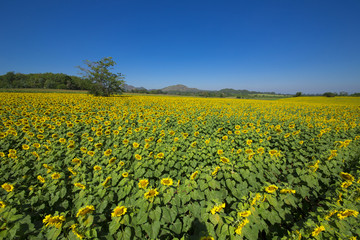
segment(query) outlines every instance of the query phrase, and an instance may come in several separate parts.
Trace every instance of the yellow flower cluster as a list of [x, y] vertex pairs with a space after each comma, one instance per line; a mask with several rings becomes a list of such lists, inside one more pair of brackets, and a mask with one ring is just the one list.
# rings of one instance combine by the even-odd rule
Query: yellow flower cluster
[[78, 210], [76, 217], [83, 216], [84, 216], [89, 213], [92, 213], [95, 209], [96, 208], [92, 205], [89, 205], [85, 207]]
[[[218, 205], [211, 205], [206, 211], [213, 220], [219, 213], [239, 218], [232, 223], [237, 235], [246, 233], [244, 226], [258, 224], [253, 219], [264, 216], [257, 211], [260, 207], [265, 213], [272, 210], [272, 200], [288, 210], [300, 202], [307, 204], [308, 195], [314, 196], [311, 191], [307, 193], [306, 187], [315, 188], [327, 183], [320, 178], [328, 175], [326, 168], [329, 162], [338, 161], [346, 164], [351, 158], [351, 151], [359, 145], [360, 136], [355, 136], [360, 127], [358, 105], [330, 104], [305, 104], [296, 101], [307, 101], [303, 98], [274, 101], [264, 101], [229, 99], [216, 99], [139, 96], [127, 96], [108, 98], [97, 98], [86, 95], [34, 94], [20, 94], [0, 93], [0, 99], [3, 104], [0, 109], [0, 140], [4, 147], [0, 153], [1, 163], [9, 169], [17, 163], [32, 167], [31, 171], [17, 173], [3, 179], [1, 187], [6, 200], [0, 202], [1, 212], [17, 208], [17, 202], [37, 200], [35, 198], [23, 199], [34, 194], [73, 194], [74, 204], [67, 209], [66, 215], [86, 216], [95, 211], [97, 194], [108, 201], [112, 191], [122, 198], [120, 203], [111, 203], [114, 208], [108, 211], [114, 222], [126, 221], [128, 213], [134, 218], [143, 206], [137, 206], [138, 202], [149, 200], [154, 203], [154, 208], [163, 207], [163, 200], [173, 206], [178, 196], [184, 196], [184, 200], [198, 203], [202, 206], [208, 206], [208, 201], [218, 201]], [[325, 221], [351, 220], [358, 215], [358, 209], [345, 204], [360, 199], [357, 171], [340, 170], [334, 178], [337, 182], [332, 205], [325, 214]], [[236, 194], [248, 200], [237, 205], [242, 210], [225, 209], [224, 189], [231, 199]], [[87, 218], [79, 218], [77, 224], [68, 221], [74, 235], [81, 239], [89, 234], [82, 223]], [[65, 216], [55, 216], [47, 215], [43, 221], [46, 226], [60, 227], [65, 224]], [[312, 225], [297, 235], [319, 236], [327, 225], [320, 222], [318, 226]], [[77, 199], [82, 199], [86, 193], [86, 200], [94, 204], [78, 209], [72, 209], [80, 204]], [[202, 240], [211, 240], [220, 238], [212, 233], [203, 233]], [[241, 196], [243, 192], [236, 187], [241, 184], [247, 188], [248, 196]], [[307, 186], [305, 181], [316, 180]], [[296, 185], [300, 177], [302, 186]], [[103, 220], [99, 225], [109, 224]], [[129, 202], [134, 205], [123, 207]], [[327, 98], [320, 101], [332, 101]]]
[[146, 199], [150, 199], [151, 200], [159, 194], [159, 193], [156, 188], [154, 189], [149, 189], [144, 195], [144, 196]]
[[5, 183], [1, 185], [2, 188], [8, 192], [12, 192], [14, 190], [14, 186], [13, 185], [8, 183]]
[[66, 220], [64, 216], [54, 216], [48, 215], [43, 219], [43, 223], [44, 223], [46, 227], [50, 225], [51, 226], [55, 226], [53, 227], [59, 228], [61, 227], [63, 222]]
[[311, 235], [314, 237], [318, 235], [319, 235], [320, 232], [325, 231], [325, 227], [323, 226], [319, 226], [317, 227], [313, 230], [313, 231]]
[[225, 208], [225, 203], [223, 203], [219, 205], [216, 205], [212, 208], [210, 212], [214, 215], [216, 213], [220, 212], [221, 210]]
[[117, 206], [113, 211], [111, 215], [113, 217], [119, 217], [126, 214], [127, 210], [128, 209], [124, 206]]

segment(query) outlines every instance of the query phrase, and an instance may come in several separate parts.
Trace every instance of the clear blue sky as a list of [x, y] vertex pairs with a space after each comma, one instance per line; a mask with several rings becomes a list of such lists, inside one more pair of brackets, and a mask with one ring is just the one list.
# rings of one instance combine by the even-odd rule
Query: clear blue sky
[[135, 0], [118, 1], [94, 0], [28, 1], [10, 0], [0, 2], [0, 75], [10, 71], [30, 73], [52, 72], [76, 75], [80, 72], [76, 67], [86, 59], [96, 61], [103, 57], [112, 56], [117, 63], [115, 71], [127, 75], [126, 82], [131, 85], [148, 88], [161, 88], [175, 84], [181, 84], [202, 89], [217, 90], [224, 88], [244, 89], [262, 91], [274, 91], [280, 93], [293, 93], [300, 91], [307, 93], [322, 93], [326, 91], [337, 91], [360, 92], [360, 0], [275, 0], [217, 1], [183, 0], [179, 1]]

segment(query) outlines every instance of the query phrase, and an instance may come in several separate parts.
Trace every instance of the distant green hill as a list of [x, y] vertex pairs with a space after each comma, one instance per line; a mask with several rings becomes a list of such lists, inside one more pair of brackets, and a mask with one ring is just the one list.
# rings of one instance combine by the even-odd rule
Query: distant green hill
[[174, 85], [166, 87], [161, 89], [162, 92], [198, 92], [203, 91], [196, 88], [190, 88], [186, 86], [181, 84], [176, 84], [178, 85]]

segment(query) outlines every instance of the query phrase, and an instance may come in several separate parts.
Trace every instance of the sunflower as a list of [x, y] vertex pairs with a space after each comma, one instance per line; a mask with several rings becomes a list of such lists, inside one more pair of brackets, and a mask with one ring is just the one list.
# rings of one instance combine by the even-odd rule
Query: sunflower
[[265, 191], [269, 193], [273, 193], [279, 188], [275, 185], [271, 185], [267, 187], [265, 187]]
[[240, 217], [245, 217], [245, 218], [251, 215], [251, 211], [249, 210], [241, 212], [238, 213], [239, 218]]
[[341, 172], [340, 175], [340, 177], [346, 181], [353, 182], [354, 181], [354, 177], [350, 174], [349, 173]]
[[72, 163], [79, 164], [81, 164], [82, 161], [78, 158], [74, 158], [73, 160], [72, 158]]
[[229, 159], [225, 157], [221, 157], [220, 160], [222, 163], [228, 163], [231, 161]]
[[65, 217], [63, 216], [54, 216], [52, 217], [51, 215], [47, 215], [43, 220], [43, 224], [44, 223], [46, 227], [50, 225], [51, 226], [55, 226], [53, 227], [59, 228], [61, 227], [63, 222], [65, 221]]
[[92, 157], [93, 156], [95, 155], [95, 152], [93, 151], [88, 151], [87, 154]]
[[141, 180], [140, 180], [138, 184], [139, 188], [140, 188], [144, 189], [148, 186], [149, 182], [147, 179], [143, 179]]
[[211, 173], [214, 177], [220, 169], [220, 166], [217, 166], [213, 172]]
[[133, 145], [134, 148], [138, 148], [140, 145], [136, 142], [134, 142]]
[[246, 149], [245, 152], [247, 154], [252, 154], [253, 152], [253, 150], [251, 149]]
[[200, 240], [214, 240], [214, 238], [210, 236], [203, 236], [203, 238], [202, 236]]
[[101, 166], [96, 165], [92, 168], [96, 171], [100, 171], [102, 169]]
[[29, 145], [25, 144], [23, 146], [22, 144], [22, 148], [25, 150], [28, 150], [30, 148]]
[[104, 153], [105, 156], [110, 156], [112, 152], [112, 150], [111, 149], [107, 149]]
[[159, 193], [156, 188], [154, 189], [149, 189], [149, 191], [144, 194], [144, 196], [146, 199], [150, 199], [150, 200], [152, 199], [159, 194]]
[[80, 209], [79, 210], [76, 216], [76, 217], [80, 216], [84, 216], [89, 213], [92, 213], [95, 209], [96, 208], [92, 205], [89, 205], [85, 207]]
[[71, 167], [68, 167], [68, 169], [72, 174], [74, 176], [78, 175], [77, 174]]
[[222, 203], [222, 204], [214, 206], [211, 210], [210, 212], [214, 215], [215, 213], [220, 212], [224, 207], [225, 209], [225, 203]]
[[284, 189], [280, 190], [280, 193], [290, 193], [295, 194], [296, 192], [296, 190], [288, 189]]
[[4, 183], [1, 187], [7, 191], [8, 192], [9, 192], [13, 191], [14, 187], [13, 185], [8, 183]]
[[109, 164], [113, 164], [116, 160], [118, 158], [115, 157], [113, 157], [109, 159]]
[[157, 154], [156, 157], [161, 159], [164, 158], [164, 153], [161, 152]]
[[97, 143], [93, 145], [95, 146], [93, 147], [100, 148], [104, 145], [101, 143]]
[[190, 179], [193, 180], [195, 179], [198, 174], [198, 171], [195, 171], [195, 172], [191, 174]]
[[33, 146], [36, 148], [40, 148], [42, 146], [38, 143], [34, 143]]
[[124, 206], [117, 206], [113, 211], [111, 214], [112, 217], [119, 217], [126, 214], [127, 210], [128, 209]]
[[105, 187], [107, 185], [112, 178], [113, 177], [107, 177], [103, 183], [101, 184]]
[[264, 148], [263, 147], [259, 147], [257, 150], [258, 153], [262, 155], [264, 152]]
[[86, 187], [86, 186], [80, 183], [74, 183], [74, 187], [75, 186], [84, 190]]
[[164, 178], [161, 180], [161, 184], [165, 186], [169, 186], [173, 185], [173, 180], [170, 178]]
[[235, 231], [236, 234], [241, 235], [242, 231], [242, 229], [248, 222], [249, 224], [249, 220], [246, 218], [241, 222], [240, 222]]
[[338, 212], [338, 214], [337, 215], [340, 220], [341, 220], [349, 216], [352, 216], [357, 217], [359, 213], [358, 211], [354, 210], [346, 209], [346, 210]]
[[41, 183], [45, 183], [45, 180], [42, 176], [38, 175], [37, 178]]
[[55, 180], [60, 178], [61, 177], [60, 173], [56, 172], [51, 175], [52, 179], [56, 179]]
[[270, 150], [269, 153], [271, 157], [277, 155], [278, 153], [278, 151], [276, 150]]
[[341, 185], [341, 188], [348, 188], [351, 184], [352, 186], [352, 182], [348, 181], [344, 181]]
[[311, 235], [314, 237], [318, 235], [320, 232], [325, 231], [325, 227], [323, 226], [318, 226], [320, 227], [316, 227], [313, 231]]

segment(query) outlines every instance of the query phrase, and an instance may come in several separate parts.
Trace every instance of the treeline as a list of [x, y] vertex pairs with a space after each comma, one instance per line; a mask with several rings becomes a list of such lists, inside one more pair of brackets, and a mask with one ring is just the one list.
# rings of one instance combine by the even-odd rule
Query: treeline
[[343, 96], [354, 96], [359, 97], [360, 95], [360, 93], [354, 93], [349, 95], [347, 92], [342, 91], [342, 92], [339, 93], [339, 94], [335, 92], [326, 92], [322, 95], [328, 97]]
[[135, 89], [127, 90], [127, 92], [135, 93], [152, 94], [165, 94], [172, 95], [189, 96], [214, 97], [218, 97], [223, 98], [227, 97], [248, 98], [257, 98], [261, 97], [262, 94], [270, 94], [275, 96], [273, 97], [280, 96], [273, 92], [268, 92], [264, 93], [260, 92], [244, 90], [224, 89], [223, 89], [216, 91], [201, 91], [203, 90], [197, 91], [164, 91], [160, 89], [146, 90], [148, 89], [142, 88], [137, 88]]
[[89, 83], [88, 81], [76, 76], [71, 76], [61, 73], [34, 73], [26, 74], [11, 72], [9, 72], [3, 75], [0, 75], [0, 88], [32, 88], [55, 89], [83, 90], [89, 90]]

